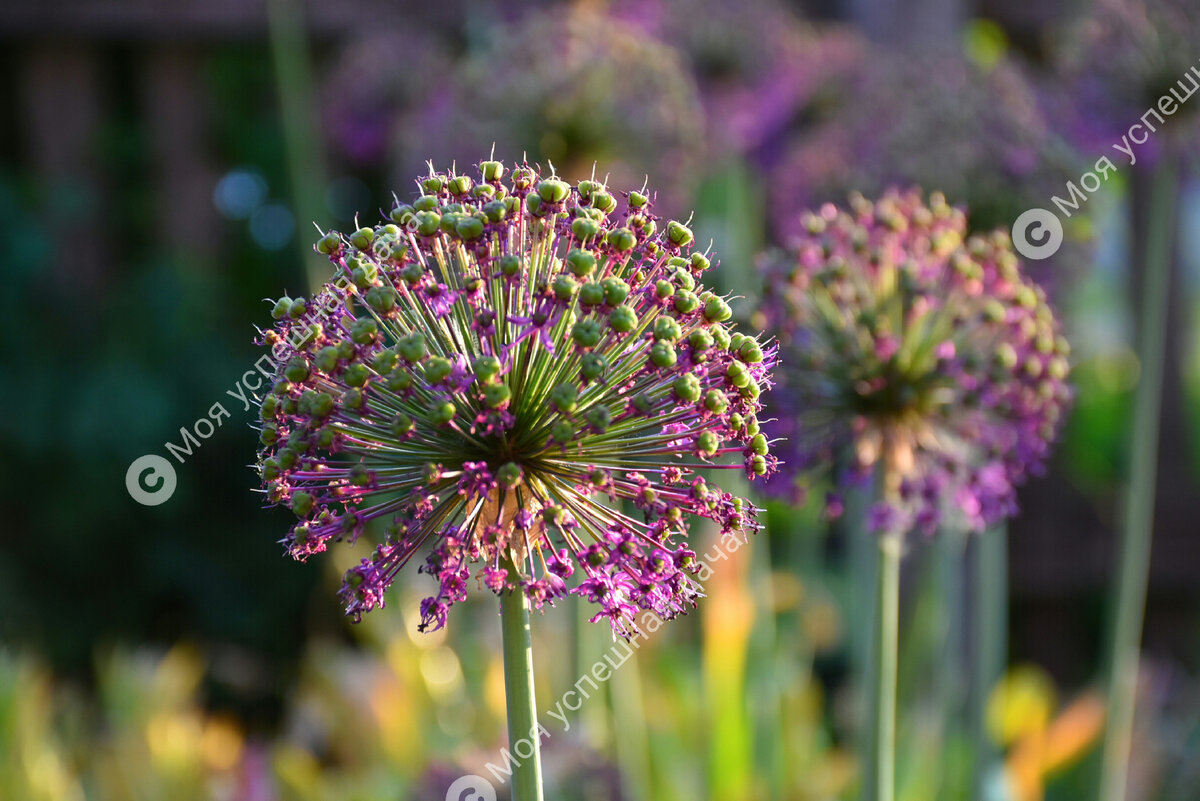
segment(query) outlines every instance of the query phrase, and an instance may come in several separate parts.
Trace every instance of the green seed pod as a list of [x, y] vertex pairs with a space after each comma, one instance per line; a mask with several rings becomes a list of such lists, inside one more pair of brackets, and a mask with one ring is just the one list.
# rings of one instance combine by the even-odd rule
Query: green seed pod
[[607, 407], [601, 406], [596, 406], [587, 411], [586, 418], [589, 424], [596, 432], [601, 434], [605, 433], [611, 423], [612, 417], [611, 411]]
[[306, 303], [304, 298], [295, 298], [288, 309], [288, 317], [294, 320], [297, 320], [303, 317], [307, 309]]
[[705, 394], [704, 403], [705, 409], [714, 414], [722, 414], [728, 409], [729, 403], [728, 398], [725, 393], [718, 389], [710, 389]]
[[498, 409], [504, 407], [510, 402], [512, 393], [510, 389], [504, 383], [497, 383], [495, 384], [489, 384], [484, 387], [483, 393], [485, 402], [490, 409]]
[[412, 205], [406, 204], [400, 204], [393, 208], [389, 215], [390, 219], [397, 224], [405, 228], [407, 228], [413, 220], [416, 209]]
[[467, 241], [472, 241], [481, 237], [484, 232], [484, 223], [476, 217], [470, 216], [459, 217], [455, 225], [455, 232], [458, 236]]
[[375, 371], [381, 375], [389, 372], [397, 366], [399, 359], [397, 352], [393, 349], [385, 349], [377, 354], [372, 361], [372, 366]]
[[482, 208], [490, 223], [499, 223], [507, 217], [509, 209], [507, 203], [502, 200], [494, 200], [485, 204]]
[[692, 267], [695, 271], [700, 272], [708, 270], [711, 265], [710, 260], [703, 254], [697, 252], [692, 254], [690, 259]]
[[390, 423], [390, 428], [393, 434], [398, 437], [404, 437], [414, 430], [415, 424], [411, 416], [405, 413], [401, 412], [395, 415]]
[[721, 439], [714, 431], [708, 430], [701, 433], [697, 439], [697, 450], [700, 456], [705, 458], [709, 458], [716, 454], [721, 446]]
[[580, 303], [585, 306], [591, 307], [603, 304], [605, 300], [604, 284], [597, 282], [589, 282], [580, 287]]
[[291, 509], [296, 515], [301, 518], [307, 517], [312, 511], [315, 504], [315, 500], [311, 494], [305, 491], [298, 491], [292, 494]]
[[609, 276], [601, 282], [604, 293], [604, 302], [609, 305], [614, 307], [620, 305], [628, 296], [630, 292], [630, 287], [626, 282], [613, 276]]
[[626, 305], [620, 305], [613, 309], [610, 313], [608, 317], [609, 326], [617, 333], [628, 333], [638, 326], [638, 318], [634, 309]]
[[631, 251], [637, 245], [637, 239], [633, 232], [627, 228], [620, 228], [610, 231], [607, 237], [608, 244], [618, 251], [623, 252]]
[[441, 215], [436, 212], [430, 211], [422, 211], [415, 214], [416, 227], [419, 234], [427, 237], [436, 235], [440, 228], [442, 220]]
[[309, 375], [309, 367], [305, 360], [301, 357], [297, 356], [290, 361], [284, 371], [284, 375], [290, 382], [299, 383], [307, 379]]
[[753, 364], [762, 362], [764, 356], [761, 348], [755, 340], [747, 337], [742, 342], [737, 348], [736, 352], [739, 359], [744, 362]]
[[397, 345], [397, 348], [400, 354], [407, 362], [412, 363], [418, 362], [425, 358], [427, 352], [425, 336], [419, 332], [415, 332], [400, 339]]
[[568, 275], [559, 275], [555, 280], [551, 286], [556, 298], [561, 301], [568, 301], [579, 290], [579, 284]]
[[598, 345], [604, 333], [604, 329], [598, 321], [591, 319], [584, 319], [576, 323], [572, 328], [572, 337], [577, 346], [584, 348], [592, 348]]
[[319, 252], [326, 255], [330, 255], [338, 251], [341, 245], [340, 237], [334, 232], [330, 232], [322, 237], [317, 243], [316, 248]]
[[440, 205], [439, 199], [435, 195], [427, 194], [416, 199], [412, 204], [414, 209], [418, 212], [431, 212], [437, 210]]
[[688, 341], [694, 351], [699, 353], [707, 350], [713, 346], [713, 337], [708, 331], [702, 328], [697, 328], [688, 336]]
[[674, 286], [669, 282], [665, 280], [658, 280], [655, 285], [655, 297], [661, 300], [665, 300], [672, 297], [675, 292]]
[[474, 184], [471, 178], [465, 175], [455, 176], [448, 181], [447, 187], [450, 194], [456, 197], [462, 197], [468, 194], [471, 190]]
[[477, 381], [481, 384], [486, 384], [491, 383], [497, 379], [500, 374], [502, 369], [502, 365], [499, 359], [493, 356], [480, 356], [475, 359], [472, 364], [472, 369]]
[[704, 315], [705, 319], [711, 322], [722, 322], [732, 317], [732, 311], [728, 304], [721, 298], [717, 297], [713, 297], [706, 302], [704, 309]]
[[350, 237], [350, 241], [353, 246], [361, 251], [365, 251], [369, 249], [375, 237], [375, 233], [373, 229], [368, 227], [363, 227], [354, 232]]
[[519, 464], [512, 462], [507, 462], [497, 469], [496, 474], [497, 481], [501, 487], [507, 490], [511, 490], [521, 484], [523, 479], [523, 471]]
[[278, 427], [274, 424], [267, 424], [260, 432], [260, 442], [265, 445], [271, 445], [278, 441], [279, 437]]
[[271, 314], [274, 319], [279, 320], [287, 317], [293, 301], [290, 297], [285, 296], [278, 299], [273, 308]]
[[730, 344], [730, 335], [727, 329], [720, 325], [714, 325], [709, 327], [709, 331], [713, 338], [714, 342], [719, 349], [724, 350], [728, 349]]
[[355, 363], [347, 366], [343, 374], [343, 380], [349, 386], [356, 387], [360, 387], [364, 386], [371, 373], [369, 368], [365, 365], [361, 363]]
[[564, 382], [554, 388], [550, 394], [549, 399], [552, 405], [561, 413], [570, 413], [574, 411], [577, 405], [578, 395], [578, 390], [572, 383]]
[[666, 232], [667, 237], [670, 242], [677, 247], [682, 247], [691, 244], [694, 239], [693, 232], [683, 224], [676, 221], [671, 221], [667, 223]]
[[503, 256], [499, 259], [498, 266], [501, 273], [507, 277], [513, 277], [519, 274], [521, 270], [521, 259], [517, 256], [513, 254]]
[[592, 196], [591, 201], [593, 208], [598, 209], [605, 214], [609, 214], [616, 209], [617, 203], [616, 199], [610, 194], [606, 192], [597, 192]]
[[628, 201], [630, 208], [637, 209], [643, 208], [648, 204], [649, 200], [647, 196], [639, 192], [630, 192]]
[[450, 424], [454, 419], [456, 411], [454, 403], [448, 400], [445, 400], [434, 404], [432, 409], [430, 418], [433, 423], [438, 426], [445, 426]]
[[589, 218], [583, 217], [579, 217], [572, 221], [571, 229], [574, 236], [582, 242], [586, 242], [591, 240], [598, 236], [601, 230], [601, 226], [595, 221]]
[[672, 343], [678, 340], [682, 335], [682, 331], [677, 321], [671, 317], [661, 316], [656, 319], [654, 327], [654, 336], [656, 340], [664, 340]]
[[351, 339], [355, 344], [364, 345], [374, 342], [378, 332], [378, 328], [374, 320], [369, 318], [359, 318], [351, 327]]
[[560, 420], [553, 425], [551, 429], [551, 440], [556, 443], [564, 446], [575, 438], [576, 432], [574, 425], [568, 421], [564, 420]]
[[596, 259], [594, 255], [587, 251], [579, 249], [574, 249], [566, 256], [566, 267], [577, 277], [582, 278], [588, 276], [595, 270], [596, 264]]
[[395, 291], [389, 286], [372, 286], [365, 295], [365, 300], [368, 306], [381, 315], [385, 315], [395, 308], [397, 298]]
[[540, 181], [537, 187], [538, 196], [544, 201], [552, 204], [561, 202], [566, 199], [570, 192], [571, 187], [566, 183], [557, 179], [551, 178]]
[[434, 385], [442, 383], [450, 376], [453, 370], [453, 363], [448, 359], [438, 356], [433, 356], [426, 361], [425, 366], [425, 378], [427, 382]]
[[749, 444], [749, 447], [753, 453], [764, 457], [768, 452], [768, 444], [764, 435], [760, 433], [753, 436]]
[[588, 353], [583, 356], [581, 362], [580, 373], [582, 378], [589, 381], [593, 381], [598, 379], [606, 373], [608, 369], [608, 362], [602, 355], [595, 353]]
[[361, 390], [356, 388], [352, 388], [345, 391], [342, 395], [340, 402], [341, 407], [349, 411], [356, 411], [360, 410], [364, 407], [365, 399]]
[[688, 403], [694, 403], [699, 400], [701, 393], [701, 388], [699, 379], [695, 374], [688, 373], [676, 379], [673, 385], [673, 390], [677, 398]]
[[700, 307], [700, 299], [692, 292], [685, 290], [680, 290], [674, 297], [673, 303], [675, 310], [681, 314], [690, 314]]
[[677, 355], [674, 347], [668, 341], [658, 341], [650, 348], [650, 361], [657, 367], [664, 369], [674, 366], [677, 360]]

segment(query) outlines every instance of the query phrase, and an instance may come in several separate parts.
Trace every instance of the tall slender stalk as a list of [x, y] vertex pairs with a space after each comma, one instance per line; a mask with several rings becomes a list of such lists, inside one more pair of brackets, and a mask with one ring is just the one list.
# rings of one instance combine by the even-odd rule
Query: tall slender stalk
[[878, 635], [874, 654], [876, 686], [872, 720], [871, 741], [874, 747], [874, 785], [872, 798], [876, 801], [893, 801], [895, 790], [895, 764], [899, 611], [900, 566], [903, 540], [900, 533], [885, 533], [879, 539], [878, 586]]
[[971, 628], [972, 656], [972, 687], [971, 716], [974, 743], [972, 785], [975, 799], [984, 797], [986, 777], [996, 751], [986, 728], [987, 697], [1002, 675], [1007, 659], [1007, 524], [1000, 522], [986, 530], [971, 543], [970, 552], [973, 564], [974, 598], [970, 608], [974, 618]]
[[512, 801], [543, 801], [540, 747], [535, 702], [529, 600], [523, 591], [517, 590], [502, 598], [501, 603], [504, 672], [509, 741], [509, 749], [513, 757]]
[[1109, 633], [1108, 718], [1101, 773], [1099, 801], [1123, 801], [1126, 791], [1142, 628], [1148, 581], [1153, 524], [1159, 430], [1175, 204], [1178, 180], [1178, 164], [1170, 155], [1165, 155], [1156, 167], [1152, 179], [1143, 268], [1145, 277], [1139, 312], [1137, 349], [1141, 373], [1135, 393], [1129, 468], [1129, 486], [1121, 519], [1118, 587]]

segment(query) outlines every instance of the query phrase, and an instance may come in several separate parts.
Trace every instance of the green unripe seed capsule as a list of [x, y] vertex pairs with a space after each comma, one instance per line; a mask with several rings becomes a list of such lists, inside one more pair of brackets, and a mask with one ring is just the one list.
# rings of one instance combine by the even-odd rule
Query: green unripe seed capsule
[[605, 297], [604, 288], [602, 284], [598, 282], [589, 282], [580, 287], [580, 303], [585, 306], [597, 306], [604, 303]]
[[446, 400], [435, 404], [432, 411], [431, 419], [435, 425], [442, 426], [449, 425], [453, 420], [455, 416], [455, 407], [453, 402]]
[[672, 297], [675, 292], [674, 286], [669, 282], [665, 280], [658, 280], [655, 285], [655, 296], [662, 301]]
[[589, 353], [584, 355], [581, 364], [580, 373], [583, 378], [589, 381], [594, 381], [601, 377], [607, 372], [608, 366], [608, 362], [602, 355], [595, 353]]
[[429, 211], [427, 212], [424, 211], [416, 213], [415, 217], [418, 235], [429, 237], [436, 235], [439, 231], [442, 219], [440, 213]]
[[711, 322], [722, 322], [731, 318], [732, 311], [728, 304], [721, 298], [715, 297], [707, 301], [704, 310], [704, 315], [705, 319]]
[[360, 387], [364, 386], [370, 374], [370, 369], [365, 365], [360, 363], [356, 363], [348, 366], [343, 374], [343, 380], [348, 386], [355, 387]]
[[739, 359], [747, 363], [760, 363], [763, 359], [763, 353], [758, 343], [752, 339], [746, 338], [737, 348], [737, 355]]
[[512, 392], [505, 384], [500, 383], [486, 385], [483, 391], [484, 399], [489, 408], [494, 409], [498, 409], [507, 405], [511, 399]]
[[281, 298], [275, 303], [271, 313], [273, 318], [277, 320], [282, 319], [288, 315], [292, 303], [292, 299], [286, 296]]
[[700, 305], [699, 298], [692, 292], [686, 290], [682, 290], [674, 295], [673, 305], [676, 311], [682, 314], [689, 314], [697, 309]]
[[579, 249], [574, 249], [568, 255], [566, 259], [567, 267], [575, 276], [580, 278], [588, 276], [595, 270], [596, 264], [596, 259], [594, 255], [587, 251]]
[[490, 222], [495, 223], [501, 222], [507, 215], [509, 210], [507, 203], [501, 200], [493, 200], [483, 206], [482, 210]]
[[691, 256], [691, 262], [693, 269], [699, 272], [702, 272], [709, 269], [711, 265], [710, 260], [704, 255], [700, 253], [693, 253]]
[[572, 329], [572, 337], [576, 345], [583, 348], [592, 348], [599, 344], [604, 332], [602, 326], [598, 321], [590, 319], [585, 319], [575, 323]]
[[666, 227], [666, 234], [668, 239], [674, 246], [681, 247], [691, 244], [694, 239], [693, 232], [683, 224], [676, 221], [669, 221]]
[[512, 254], [501, 257], [498, 264], [501, 273], [507, 277], [514, 277], [521, 271], [521, 261], [519, 257]]
[[426, 355], [426, 340], [424, 335], [419, 332], [415, 332], [399, 340], [397, 348], [401, 356], [409, 363], [414, 363], [423, 359]]
[[300, 356], [292, 359], [284, 370], [284, 375], [290, 382], [299, 383], [308, 378], [310, 370], [307, 364]]
[[551, 286], [556, 298], [561, 301], [568, 301], [578, 291], [579, 287], [577, 282], [567, 275], [559, 275], [555, 280]]
[[375, 237], [375, 233], [373, 229], [368, 227], [363, 227], [354, 232], [350, 238], [351, 244], [356, 248], [360, 250], [365, 251], [369, 249]]
[[408, 435], [415, 428], [415, 424], [411, 416], [400, 411], [392, 420], [390, 424], [390, 428], [393, 434], [398, 437], [403, 437]]
[[728, 398], [725, 393], [717, 389], [711, 389], [706, 392], [704, 400], [704, 405], [707, 410], [715, 414], [722, 414], [728, 409], [729, 403]]
[[700, 455], [707, 458], [715, 455], [721, 446], [721, 439], [716, 433], [710, 430], [702, 432], [697, 439], [697, 449]]
[[698, 377], [690, 373], [677, 378], [673, 385], [673, 390], [676, 396], [682, 401], [690, 403], [694, 403], [700, 398], [701, 392], [700, 383]]
[[669, 342], [663, 341], [658, 341], [650, 348], [650, 361], [657, 367], [664, 369], [674, 366], [677, 360], [677, 355], [675, 349]]
[[611, 311], [608, 318], [609, 325], [616, 333], [628, 333], [637, 327], [638, 321], [637, 315], [633, 308], [621, 304]]
[[636, 245], [637, 239], [633, 232], [626, 228], [620, 228], [610, 231], [607, 237], [609, 245], [618, 251], [625, 252], [632, 250]]
[[439, 384], [443, 382], [451, 375], [453, 368], [453, 364], [450, 360], [443, 357], [434, 356], [430, 358], [425, 365], [425, 378], [428, 383], [433, 384]]
[[330, 255], [336, 252], [339, 248], [341, 244], [340, 237], [335, 233], [331, 232], [323, 236], [318, 242], [316, 246], [318, 252], [326, 255]]
[[435, 195], [427, 194], [416, 199], [411, 206], [418, 212], [432, 212], [439, 208], [439, 200]]
[[748, 446], [754, 454], [762, 456], [768, 454], [768, 444], [764, 435], [760, 433], [753, 436]]
[[664, 340], [672, 343], [678, 340], [682, 334], [681, 328], [676, 320], [670, 317], [661, 316], [655, 321], [654, 330], [654, 336], [656, 340]]
[[554, 407], [561, 413], [570, 413], [576, 408], [578, 397], [578, 390], [573, 384], [564, 382], [555, 387], [550, 394], [550, 400]]
[[299, 517], [307, 517], [313, 510], [315, 503], [313, 496], [309, 493], [304, 491], [299, 491], [292, 494], [291, 507], [292, 511]]
[[523, 472], [521, 466], [514, 462], [509, 462], [502, 465], [496, 472], [496, 478], [500, 486], [505, 489], [512, 489], [520, 485], [523, 479]]
[[605, 303], [611, 306], [617, 306], [624, 302], [630, 292], [629, 286], [625, 281], [610, 275], [601, 282], [604, 292], [604, 299]]
[[571, 229], [574, 236], [582, 242], [585, 242], [593, 239], [600, 234], [601, 227], [597, 222], [589, 218], [583, 217], [579, 217], [572, 221]]
[[589, 410], [586, 415], [587, 420], [590, 426], [598, 433], [604, 434], [611, 423], [612, 415], [609, 409], [603, 406], [596, 406]]
[[551, 433], [551, 440], [558, 444], [564, 445], [573, 440], [575, 436], [575, 428], [569, 421], [561, 420], [552, 426]]
[[645, 207], [649, 201], [647, 196], [639, 192], [631, 192], [629, 196], [629, 206], [634, 209], [639, 209]]
[[475, 217], [472, 216], [468, 217], [462, 217], [457, 221], [455, 229], [458, 236], [467, 241], [471, 241], [480, 238], [484, 232], [484, 225], [482, 221]]
[[567, 183], [557, 179], [551, 178], [540, 181], [537, 187], [537, 194], [544, 201], [548, 203], [559, 203], [566, 199], [570, 192], [571, 187]]
[[482, 384], [486, 384], [490, 383], [498, 377], [501, 371], [502, 367], [500, 360], [496, 357], [492, 356], [482, 356], [475, 359], [472, 365], [472, 369], [477, 381]]
[[473, 186], [473, 180], [469, 177], [464, 175], [462, 176], [456, 176], [450, 179], [448, 183], [448, 191], [453, 195], [457, 197], [461, 197], [468, 194]]
[[279, 437], [278, 427], [273, 424], [264, 427], [260, 433], [260, 442], [265, 445], [271, 445], [278, 441]]

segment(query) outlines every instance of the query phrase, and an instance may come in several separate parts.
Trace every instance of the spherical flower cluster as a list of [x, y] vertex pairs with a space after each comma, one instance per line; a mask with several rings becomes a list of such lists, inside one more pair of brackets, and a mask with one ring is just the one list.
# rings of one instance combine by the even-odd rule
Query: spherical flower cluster
[[478, 175], [432, 172], [420, 182], [424, 194], [391, 210], [391, 223], [323, 237], [317, 246], [335, 265], [335, 278], [311, 301], [283, 297], [273, 309], [279, 324], [262, 336], [281, 368], [263, 405], [261, 471], [269, 503], [288, 505], [300, 520], [285, 539], [287, 551], [300, 560], [325, 549], [331, 541], [357, 539], [373, 520], [380, 539], [372, 554], [347, 572], [341, 595], [354, 618], [384, 604], [384, 592], [407, 563], [420, 555], [440, 588], [422, 603], [422, 630], [442, 627], [452, 603], [465, 599], [472, 578], [494, 592], [524, 591], [536, 607], [571, 593], [586, 597], [621, 634], [640, 609], [668, 618], [693, 607], [699, 592], [690, 574], [700, 567], [684, 539], [693, 517], [712, 519], [724, 533], [756, 530], [756, 510], [698, 475], [705, 468], [743, 469], [752, 477], [769, 475], [776, 467], [757, 417], [776, 349], [729, 329], [730, 305], [699, 283], [711, 257], [692, 249], [693, 233], [682, 223], [656, 219], [649, 196], [631, 191], [621, 199], [596, 180], [570, 184], [526, 164], [509, 171], [498, 161], [484, 161]]
[[446, 162], [482, 142], [494, 142], [499, 150], [554, 163], [564, 177], [586, 177], [596, 161], [605, 164], [605, 174], [617, 185], [639, 185], [653, 173], [661, 202], [682, 204], [690, 195], [704, 148], [703, 113], [694, 84], [675, 50], [631, 25], [613, 17], [596, 4], [581, 3], [549, 8], [529, 4], [515, 21], [488, 26], [482, 46], [436, 84], [427, 101], [411, 118], [422, 132], [421, 137], [398, 138], [395, 147], [405, 179], [427, 158]]
[[769, 433], [788, 440], [780, 459], [785, 468], [769, 485], [775, 493], [796, 494], [814, 479], [831, 478], [834, 488], [826, 511], [839, 514], [843, 490], [874, 478], [878, 502], [870, 511], [873, 530], [933, 532], [949, 513], [952, 523], [977, 529], [1016, 512], [1015, 486], [1043, 465], [1067, 404], [1068, 347], [1041, 289], [1024, 276], [1005, 232], [967, 236], [965, 214], [934, 193], [926, 206], [919, 191], [890, 191], [874, 202], [855, 194], [847, 211], [829, 204], [802, 219], [803, 230], [789, 250], [769, 262], [760, 323], [780, 337], [782, 366], [766, 404], [775, 421], [767, 425]]
[[[1137, 148], [1136, 157], [1144, 163], [1153, 163], [1167, 148], [1194, 156], [1200, 151], [1194, 98], [1189, 102], [1196, 78], [1190, 71], [1196, 64], [1200, 42], [1200, 5], [1191, 0], [1099, 0], [1086, 6], [1064, 32], [1055, 65], [1061, 93], [1049, 98], [1059, 116], [1066, 112], [1072, 137], [1087, 151], [1108, 154], [1120, 168], [1122, 156], [1112, 148], [1123, 136], [1138, 137], [1130, 127], [1142, 124], [1142, 115], [1153, 109], [1149, 128], [1138, 128], [1145, 141], [1123, 143]], [[1167, 96], [1166, 108], [1175, 109], [1170, 116], [1159, 114], [1159, 101]]]

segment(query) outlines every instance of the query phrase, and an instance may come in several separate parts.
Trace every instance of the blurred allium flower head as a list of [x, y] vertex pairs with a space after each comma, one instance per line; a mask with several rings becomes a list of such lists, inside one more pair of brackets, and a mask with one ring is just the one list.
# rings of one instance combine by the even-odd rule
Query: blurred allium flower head
[[[1061, 42], [1057, 63], [1062, 89], [1057, 107], [1071, 111], [1073, 135], [1084, 149], [1102, 151], [1117, 161], [1119, 154], [1112, 149], [1148, 109], [1158, 109], [1158, 99], [1175, 91], [1175, 98], [1187, 98], [1196, 76], [1189, 74], [1200, 58], [1200, 5], [1191, 0], [1095, 0], [1067, 27]], [[1150, 162], [1168, 142], [1197, 153], [1197, 122], [1200, 118], [1195, 97], [1188, 101], [1179, 103], [1177, 113], [1150, 121], [1161, 133], [1144, 132], [1149, 141], [1137, 146]]]
[[824, 24], [820, 28], [803, 20], [792, 6], [776, 0], [759, 0], [749, 3], [732, 0], [631, 0], [614, 3], [614, 12], [679, 50], [698, 82], [706, 118], [710, 153], [731, 150], [749, 156], [766, 170], [772, 168], [783, 136], [819, 117], [827, 105], [837, 103], [867, 49], [865, 41], [851, 28]]
[[640, 185], [649, 173], [655, 174], [661, 201], [680, 204], [688, 195], [703, 145], [703, 117], [694, 85], [674, 49], [591, 5], [535, 8], [513, 23], [496, 26], [486, 48], [465, 61], [433, 95], [418, 117], [424, 158], [432, 142], [439, 164], [492, 141], [501, 150], [526, 153], [530, 159], [553, 161], [565, 177], [586, 177], [595, 162], [603, 163], [616, 185]]
[[1079, 177], [1079, 158], [1057, 135], [1041, 108], [1036, 86], [1010, 58], [983, 66], [954, 49], [918, 53], [879, 51], [862, 60], [860, 74], [847, 102], [810, 135], [796, 140], [778, 173], [782, 178], [774, 184], [778, 224], [782, 230], [793, 231], [800, 209], [859, 190], [874, 195], [893, 185], [924, 185], [944, 192], [953, 202], [966, 204], [971, 210], [973, 231], [1009, 225], [1027, 208], [1044, 205], [1055, 192], [1061, 194], [1066, 180]]
[[[414, 557], [440, 586], [422, 605], [422, 629], [439, 628], [473, 582], [494, 592], [525, 591], [536, 607], [571, 593], [590, 600], [620, 633], [642, 608], [668, 618], [693, 606], [699, 593], [689, 574], [699, 567], [684, 540], [693, 517], [710, 518], [725, 532], [757, 530], [754, 507], [708, 483], [698, 472], [708, 468], [743, 469], [752, 477], [770, 474], [776, 464], [756, 418], [776, 349], [729, 329], [730, 306], [700, 283], [711, 257], [692, 249], [693, 233], [682, 223], [656, 219], [647, 193], [629, 191], [621, 202], [603, 183], [588, 179], [574, 186], [525, 164], [508, 172], [499, 161], [482, 162], [478, 177], [429, 171], [418, 199], [392, 209], [392, 222], [343, 236], [331, 232], [317, 244], [335, 266], [335, 277], [311, 303], [284, 297], [275, 306], [276, 327], [262, 335], [282, 365], [272, 392], [263, 402], [261, 472], [269, 503], [288, 505], [300, 520], [284, 540], [288, 552], [300, 560], [325, 549], [332, 540], [356, 540], [373, 520], [382, 534], [374, 552], [346, 574], [341, 595], [352, 617], [383, 605], [385, 589]], [[318, 329], [310, 329], [311, 309], [330, 309]]]
[[822, 477], [834, 485], [827, 512], [840, 514], [842, 491], [875, 475], [882, 499], [872, 510], [871, 525], [878, 530], [935, 530], [945, 514], [976, 529], [1016, 512], [1015, 487], [1030, 473], [1041, 469], [1068, 402], [1068, 346], [1041, 289], [1025, 277], [1005, 232], [967, 236], [965, 214], [934, 193], [925, 204], [919, 191], [889, 191], [873, 202], [854, 194], [846, 211], [828, 204], [802, 218], [803, 231], [787, 252], [774, 256], [767, 265], [767, 283], [759, 322], [780, 337], [781, 366], [766, 404], [777, 421], [767, 424], [769, 434], [788, 439], [780, 456], [784, 468], [769, 485], [773, 491], [792, 495]]
[[334, 151], [350, 161], [359, 164], [377, 163], [385, 159], [396, 127], [406, 131], [419, 130], [419, 122], [407, 119], [412, 107], [421, 103], [430, 90], [430, 76], [449, 71], [449, 59], [436, 38], [423, 28], [414, 28], [392, 23], [353, 38], [343, 45], [324, 74], [320, 87], [322, 126]]

